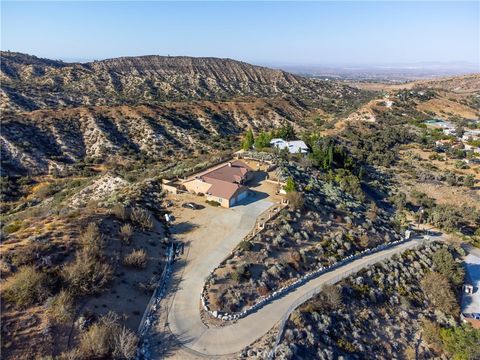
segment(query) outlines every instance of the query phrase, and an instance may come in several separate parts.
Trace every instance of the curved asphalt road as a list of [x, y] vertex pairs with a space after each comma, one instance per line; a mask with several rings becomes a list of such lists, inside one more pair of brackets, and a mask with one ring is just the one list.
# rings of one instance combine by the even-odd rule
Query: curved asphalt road
[[333, 283], [367, 266], [402, 252], [419, 244], [415, 239], [392, 248], [369, 255], [313, 279], [301, 286], [244, 318], [239, 319], [236, 323], [222, 327], [216, 327], [208, 328], [201, 322], [199, 308], [199, 297], [203, 282], [190, 287], [190, 273], [183, 274], [186, 278], [185, 283], [186, 287], [176, 294], [175, 299], [169, 313], [169, 325], [172, 332], [181, 342], [183, 346], [207, 356], [231, 354], [240, 351], [268, 332], [289, 310], [292, 305], [298, 303], [299, 299], [305, 301], [304, 295], [308, 295], [326, 283]]
[[[272, 203], [265, 199], [247, 205], [234, 208], [223, 218], [222, 214], [211, 219], [211, 226], [205, 226], [192, 233], [184, 235], [184, 240], [190, 241], [187, 251], [187, 258], [185, 264], [178, 264], [174, 269], [174, 274], [178, 282], [178, 287], [173, 289], [167, 307], [168, 327], [180, 344], [188, 350], [192, 350], [199, 356], [220, 356], [236, 353], [252, 343], [266, 333], [288, 313], [292, 305], [296, 305], [307, 300], [318, 289], [324, 284], [336, 282], [367, 266], [402, 252], [419, 244], [416, 239], [379, 252], [366, 256], [313, 279], [301, 286], [235, 323], [222, 327], [206, 327], [200, 319], [200, 293], [206, 278], [216, 265], [220, 263], [254, 226], [257, 216], [270, 207]], [[232, 231], [223, 233], [210, 243], [204, 240], [217, 228], [216, 224], [223, 221], [236, 222]], [[171, 354], [177, 358], [182, 358], [181, 354]]]

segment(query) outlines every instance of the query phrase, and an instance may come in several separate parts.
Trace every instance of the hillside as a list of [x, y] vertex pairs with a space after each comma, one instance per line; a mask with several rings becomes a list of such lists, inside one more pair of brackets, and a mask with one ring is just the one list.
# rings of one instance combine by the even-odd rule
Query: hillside
[[415, 87], [422, 88], [441, 89], [446, 91], [450, 91], [456, 93], [466, 94], [471, 93], [476, 93], [480, 92], [480, 74], [472, 74], [461, 76], [452, 77], [420, 81], [415, 82]]
[[88, 105], [120, 105], [157, 104], [170, 100], [174, 101], [197, 99], [222, 100], [242, 96], [269, 97], [294, 97], [317, 105], [328, 104], [331, 108], [332, 98], [339, 103], [355, 99], [360, 94], [359, 90], [341, 84], [304, 78], [279, 70], [275, 70], [228, 59], [154, 56], [125, 57], [87, 63], [66, 63], [14, 52], [1, 52], [2, 110], [10, 112], [29, 111], [48, 108], [58, 108]]
[[405, 89], [422, 88], [439, 89], [456, 93], [463, 94], [474, 93], [480, 91], [480, 74], [471, 74], [460, 76], [456, 76], [434, 79], [413, 81], [409, 82], [393, 84], [391, 83], [350, 81], [346, 82], [351, 86], [360, 89], [374, 91], [393, 91]]
[[179, 159], [198, 154], [233, 147], [229, 142], [249, 127], [262, 129], [288, 122], [292, 123], [307, 116], [311, 112], [301, 103], [279, 99], [275, 100], [251, 100], [221, 102], [199, 101], [184, 103], [170, 103], [163, 105], [115, 106], [83, 107], [59, 110], [39, 110], [27, 113], [6, 115], [3, 120], [2, 131], [0, 138], [2, 153], [2, 167], [8, 174], [27, 173], [32, 174], [45, 173], [53, 169], [61, 170], [67, 165], [88, 159], [105, 160], [112, 155], [118, 155], [123, 157], [136, 156], [161, 162], [173, 160], [172, 155]]

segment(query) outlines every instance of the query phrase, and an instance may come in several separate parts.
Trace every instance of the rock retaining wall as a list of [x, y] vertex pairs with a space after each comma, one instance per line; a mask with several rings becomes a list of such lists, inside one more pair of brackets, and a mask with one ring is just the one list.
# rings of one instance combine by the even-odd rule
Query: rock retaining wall
[[146, 359], [150, 358], [149, 353], [149, 342], [147, 338], [147, 334], [155, 319], [156, 313], [160, 305], [160, 303], [165, 293], [167, 281], [171, 272], [171, 265], [173, 264], [174, 256], [174, 245], [172, 240], [167, 253], [167, 261], [159, 281], [159, 283], [152, 296], [147, 306], [139, 326], [137, 333], [140, 339], [140, 345], [138, 350], [137, 359]]
[[260, 297], [260, 300], [255, 304], [243, 311], [238, 313], [228, 313], [210, 310], [208, 301], [205, 296], [207, 284], [205, 283], [201, 293], [200, 298], [203, 309], [215, 318], [225, 321], [237, 320], [246, 316], [290, 291], [302, 285], [312, 279], [332, 270], [365, 256], [400, 244], [408, 240], [401, 238], [401, 240], [396, 241], [373, 248], [362, 251], [359, 254], [351, 255], [327, 267], [322, 267], [307, 274], [306, 274], [292, 283], [275, 291], [271, 294], [264, 297]]

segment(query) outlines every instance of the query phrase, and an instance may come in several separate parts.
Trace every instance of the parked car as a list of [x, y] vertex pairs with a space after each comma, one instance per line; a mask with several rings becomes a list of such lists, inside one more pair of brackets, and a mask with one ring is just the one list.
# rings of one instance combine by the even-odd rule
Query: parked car
[[166, 202], [166, 207], [170, 207], [174, 205], [173, 201], [169, 200]]
[[205, 207], [203, 206], [192, 202], [189, 202], [182, 204], [183, 209], [184, 208], [188, 208], [194, 210], [202, 209]]

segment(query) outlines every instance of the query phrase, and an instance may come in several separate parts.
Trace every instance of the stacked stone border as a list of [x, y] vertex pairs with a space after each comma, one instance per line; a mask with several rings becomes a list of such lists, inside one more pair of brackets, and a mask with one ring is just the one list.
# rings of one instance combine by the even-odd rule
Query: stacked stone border
[[[250, 307], [241, 312], [235, 313], [229, 313], [210, 310], [208, 301], [205, 297], [204, 293], [206, 292], [207, 284], [205, 283], [200, 296], [201, 303], [204, 310], [212, 316], [223, 321], [234, 321], [245, 317], [251, 313], [256, 311], [267, 304], [290, 291], [302, 285], [312, 279], [362, 257], [401, 244], [411, 240], [407, 240], [402, 237], [400, 240], [377, 246], [377, 247], [365, 250], [357, 254], [351, 255], [333, 264], [326, 267], [321, 267], [303, 276], [292, 283], [283, 287], [264, 297], [260, 297], [259, 301]], [[213, 274], [214, 269], [209, 277]]]
[[171, 239], [169, 247], [167, 251], [167, 260], [158, 283], [158, 285], [154, 291], [146, 308], [137, 331], [140, 341], [136, 359], [149, 358], [148, 354], [149, 352], [149, 345], [147, 335], [154, 321], [157, 314], [156, 313], [165, 294], [167, 281], [172, 270], [171, 268], [175, 256], [173, 239]]
[[[312, 298], [316, 296], [321, 292], [321, 288], [316, 288], [311, 291], [303, 296], [293, 303], [285, 314], [280, 322], [279, 329], [274, 343], [271, 350], [268, 355], [267, 360], [271, 360], [275, 359], [276, 355], [276, 351], [281, 341], [282, 341], [287, 321], [292, 313], [300, 306]], [[361, 268], [356, 268], [349, 271], [335, 278], [327, 283], [334, 284], [357, 273], [363, 269], [369, 268], [385, 260], [386, 259], [376, 260], [373, 262], [369, 263]], [[419, 240], [416, 244], [414, 244], [413, 248], [420, 249], [426, 246], [430, 242], [424, 238]], [[386, 244], [385, 248], [392, 247], [401, 243], [411, 241], [415, 241], [412, 239], [404, 239], [392, 243]], [[372, 254], [375, 251], [371, 251]]]

